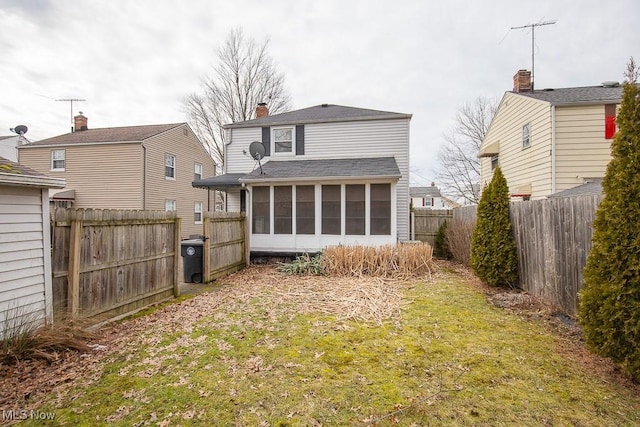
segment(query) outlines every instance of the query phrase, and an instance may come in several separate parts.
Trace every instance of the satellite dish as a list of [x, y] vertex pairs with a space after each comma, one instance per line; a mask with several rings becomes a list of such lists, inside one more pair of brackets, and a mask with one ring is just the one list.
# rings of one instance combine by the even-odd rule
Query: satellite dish
[[252, 158], [259, 161], [265, 156], [266, 152], [264, 145], [260, 142], [258, 141], [254, 141], [250, 144], [249, 148], [249, 152]]
[[21, 135], [26, 134], [28, 130], [27, 126], [23, 125], [19, 125], [14, 128], [9, 129], [19, 135]]
[[257, 141], [253, 141], [249, 146], [249, 150], [251, 157], [255, 159], [258, 163], [260, 167], [260, 174], [262, 175], [263, 173], [261, 164], [260, 160], [265, 157], [266, 151], [266, 150], [264, 146], [261, 142]]

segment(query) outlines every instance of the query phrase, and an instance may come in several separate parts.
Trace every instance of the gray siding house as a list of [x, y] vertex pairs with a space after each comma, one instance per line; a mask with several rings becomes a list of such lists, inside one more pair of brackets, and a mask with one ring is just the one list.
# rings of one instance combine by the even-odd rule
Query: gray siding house
[[[225, 191], [225, 210], [231, 212], [246, 212], [250, 225], [250, 248], [252, 253], [289, 254], [321, 251], [324, 247], [341, 244], [377, 245], [392, 244], [409, 239], [409, 132], [411, 115], [328, 104], [324, 104], [271, 116], [263, 104], [256, 109], [256, 119], [226, 125], [224, 174], [193, 182], [196, 187]], [[263, 147], [264, 157], [258, 162], [250, 153], [251, 142], [258, 142]]]

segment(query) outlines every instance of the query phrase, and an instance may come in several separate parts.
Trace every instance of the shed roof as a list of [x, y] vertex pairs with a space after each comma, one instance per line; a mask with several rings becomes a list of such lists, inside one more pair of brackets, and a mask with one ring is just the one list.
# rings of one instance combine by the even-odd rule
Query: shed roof
[[602, 178], [594, 178], [592, 179], [587, 179], [584, 183], [572, 188], [555, 193], [549, 196], [550, 198], [567, 197], [590, 195], [598, 195], [602, 194]]
[[350, 121], [374, 120], [406, 118], [411, 119], [411, 114], [398, 113], [330, 104], [322, 104], [306, 108], [278, 114], [271, 115], [251, 120], [228, 124], [223, 127], [228, 128], [236, 128], [260, 126], [268, 126], [290, 124], [299, 124]]
[[18, 163], [14, 162], [3, 157], [0, 157], [0, 184], [37, 187], [63, 188], [66, 183], [64, 179], [52, 178]]

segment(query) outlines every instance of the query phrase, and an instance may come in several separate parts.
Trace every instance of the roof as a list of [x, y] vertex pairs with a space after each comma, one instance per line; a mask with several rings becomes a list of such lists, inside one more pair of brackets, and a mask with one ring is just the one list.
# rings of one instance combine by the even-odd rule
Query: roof
[[18, 137], [18, 135], [11, 135], [7, 136], [0, 136], [0, 140], [6, 140], [4, 139], [14, 138]]
[[598, 178], [590, 179], [584, 181], [586, 182], [570, 189], [564, 190], [553, 194], [549, 196], [550, 198], [567, 197], [590, 195], [598, 195], [602, 194], [602, 179]]
[[352, 107], [330, 104], [323, 104], [302, 109], [268, 116], [256, 119], [229, 124], [225, 124], [224, 128], [239, 128], [259, 126], [266, 126], [333, 122], [372, 120], [411, 118], [411, 114], [398, 113]]
[[409, 192], [410, 190], [410, 197], [414, 198], [415, 197], [442, 197], [439, 188], [434, 185], [426, 187], [410, 187]]
[[22, 146], [19, 148], [26, 148], [36, 146], [67, 145], [76, 144], [98, 143], [121, 142], [141, 142], [146, 139], [177, 127], [184, 125], [186, 123], [176, 123], [172, 124], [165, 124], [132, 126], [118, 127], [91, 129], [70, 133], [34, 142]]
[[556, 105], [594, 104], [600, 104], [619, 103], [622, 98], [623, 87], [621, 85], [612, 87], [601, 86], [597, 86], [566, 88], [548, 89], [536, 90], [532, 92], [510, 92], [515, 94], [537, 99], [543, 101]]
[[240, 187], [239, 179], [247, 174], [245, 173], [231, 173], [210, 177], [192, 182], [192, 186], [196, 188], [207, 188], [224, 191], [236, 187]]
[[41, 173], [29, 168], [25, 166], [2, 157], [0, 157], [0, 184], [26, 186], [61, 188], [65, 186], [65, 179], [51, 178], [46, 176]]
[[327, 179], [370, 178], [390, 178], [399, 179], [401, 174], [394, 157], [382, 157], [378, 158], [326, 159], [286, 161], [270, 161], [262, 165], [262, 171], [258, 168], [241, 178], [239, 182], [265, 182], [277, 180], [314, 180], [322, 178]]

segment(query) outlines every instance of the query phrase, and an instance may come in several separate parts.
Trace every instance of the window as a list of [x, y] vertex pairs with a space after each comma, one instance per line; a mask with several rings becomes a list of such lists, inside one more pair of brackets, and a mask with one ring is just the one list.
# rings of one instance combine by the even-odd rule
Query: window
[[255, 234], [270, 234], [270, 188], [266, 186], [262, 186], [258, 187], [254, 187], [252, 201], [252, 232]]
[[292, 186], [274, 186], [274, 234], [292, 234]]
[[365, 235], [365, 184], [358, 184], [356, 185], [346, 185], [346, 235]]
[[616, 131], [616, 104], [607, 104], [604, 106], [605, 110], [605, 139], [613, 139], [614, 135]]
[[165, 178], [168, 179], [175, 179], [176, 175], [175, 172], [175, 156], [170, 154], [165, 154]]
[[194, 166], [194, 181], [197, 181], [202, 179], [202, 164], [196, 162]]
[[203, 220], [202, 218], [203, 210], [203, 203], [201, 202], [195, 202], [194, 205], [194, 222], [197, 224], [201, 224]]
[[370, 223], [370, 235], [390, 235], [391, 231], [391, 188], [390, 184], [371, 184], [371, 190]]
[[309, 234], [311, 235], [315, 234], [315, 187], [312, 185], [296, 186], [296, 234]]
[[341, 185], [322, 185], [322, 234], [333, 235], [341, 235]]
[[166, 201], [165, 199], [165, 210], [168, 211], [176, 211], [177, 209], [177, 207], [176, 200], [171, 200], [167, 199]]
[[494, 170], [497, 166], [498, 168], [499, 163], [499, 159], [498, 155], [494, 155], [492, 156], [491, 157], [491, 170]]
[[51, 171], [65, 171], [65, 150], [64, 149], [60, 150], [51, 150]]
[[523, 126], [522, 131], [522, 148], [526, 148], [530, 147], [531, 143], [530, 138], [530, 123], [528, 123]]
[[292, 153], [293, 143], [293, 128], [275, 128], [273, 131], [274, 147], [275, 153]]

